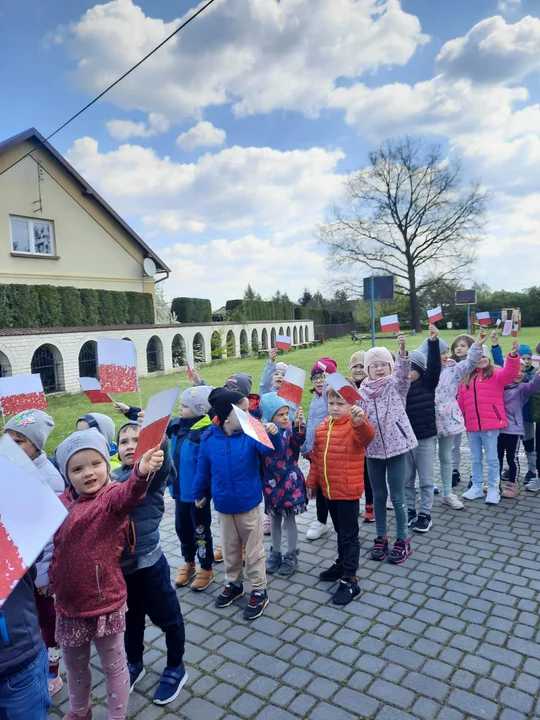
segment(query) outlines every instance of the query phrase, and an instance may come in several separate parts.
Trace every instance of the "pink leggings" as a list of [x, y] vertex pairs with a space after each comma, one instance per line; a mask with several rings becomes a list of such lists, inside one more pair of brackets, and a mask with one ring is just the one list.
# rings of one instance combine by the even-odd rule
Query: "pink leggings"
[[[122, 633], [93, 639], [105, 674], [109, 715], [109, 720], [125, 720], [130, 691], [129, 673], [127, 667]], [[91, 642], [81, 646], [75, 647], [62, 646], [62, 650], [66, 667], [71, 711], [74, 715], [84, 718], [89, 711], [92, 680], [90, 661]]]

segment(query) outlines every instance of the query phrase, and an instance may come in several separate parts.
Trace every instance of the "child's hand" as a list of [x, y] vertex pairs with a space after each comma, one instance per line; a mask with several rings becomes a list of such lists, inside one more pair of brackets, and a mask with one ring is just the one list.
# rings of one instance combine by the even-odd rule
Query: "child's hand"
[[273, 423], [269, 423], [264, 426], [266, 431], [269, 435], [277, 435], [279, 431], [278, 430], [277, 426]]
[[145, 416], [145, 412], [144, 410], [140, 410], [138, 413], [137, 418], [139, 425], [143, 426], [142, 425]]
[[206, 498], [203, 498], [199, 500], [195, 500], [195, 504], [198, 509], [200, 509], [204, 507], [207, 501]]
[[303, 453], [304, 460], [305, 459], [311, 463], [312, 459], [312, 453], [310, 452], [305, 452], [307, 453]]
[[50, 584], [39, 588], [37, 588], [38, 594], [45, 597], [49, 596], [49, 594], [52, 594], [52, 585]]
[[191, 376], [192, 386], [197, 387], [201, 385], [201, 381], [198, 372], [195, 368], [192, 368], [191, 372]]
[[403, 355], [407, 354], [406, 353], [406, 338], [404, 334], [402, 333], [398, 333], [397, 338], [397, 344], [398, 342], [399, 352]]
[[294, 416], [294, 424], [298, 427], [299, 427], [306, 422], [305, 421], [303, 410], [301, 406], [297, 408], [297, 409]]
[[146, 452], [142, 457], [139, 464], [139, 470], [142, 475], [148, 475], [157, 471], [161, 468], [164, 458], [164, 452], [161, 450], [159, 445], [154, 448]]
[[365, 414], [362, 408], [354, 404], [351, 408], [351, 415], [352, 419], [355, 424], [360, 424], [364, 420]]
[[439, 332], [438, 328], [432, 323], [429, 326], [429, 340], [433, 341], [437, 339]]
[[481, 326], [479, 332], [478, 337], [475, 344], [480, 347], [480, 346], [484, 345], [487, 338], [487, 333], [484, 327]]
[[316, 491], [313, 488], [307, 487], [307, 493], [308, 499], [312, 500], [315, 499], [316, 495]]
[[512, 349], [511, 354], [514, 358], [517, 355], [519, 350], [520, 344], [518, 340], [514, 340], [512, 344]]
[[272, 348], [269, 352], [269, 362], [273, 364], [275, 364], [275, 363], [277, 356], [277, 352], [278, 352], [276, 348]]
[[492, 331], [490, 335], [490, 339], [493, 346], [497, 346], [499, 343], [499, 337], [497, 332], [496, 331]]
[[119, 413], [124, 414], [129, 410], [129, 406], [127, 404], [120, 402], [116, 401], [118, 402], [114, 402], [114, 409]]

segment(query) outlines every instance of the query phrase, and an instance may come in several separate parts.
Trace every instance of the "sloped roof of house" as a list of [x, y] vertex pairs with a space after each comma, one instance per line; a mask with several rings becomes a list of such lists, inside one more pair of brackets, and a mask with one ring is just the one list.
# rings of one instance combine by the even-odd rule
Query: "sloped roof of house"
[[142, 247], [146, 255], [154, 260], [158, 271], [165, 272], [170, 272], [170, 269], [148, 245], [144, 241], [72, 166], [35, 128], [30, 128], [5, 140], [0, 143], [0, 155], [14, 148], [23, 142], [34, 139], [51, 154], [81, 186], [83, 194], [94, 198], [134, 240], [138, 244]]

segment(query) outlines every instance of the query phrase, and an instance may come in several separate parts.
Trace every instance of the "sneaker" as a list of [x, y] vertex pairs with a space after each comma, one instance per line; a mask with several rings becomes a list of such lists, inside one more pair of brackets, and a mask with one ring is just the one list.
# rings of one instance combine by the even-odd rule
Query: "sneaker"
[[371, 552], [371, 558], [376, 561], [382, 561], [387, 557], [388, 553], [388, 538], [379, 536], [375, 539], [373, 548]]
[[214, 549], [214, 561], [215, 563], [219, 563], [223, 562], [223, 553], [222, 546], [219, 546]]
[[487, 493], [485, 500], [485, 504], [498, 504], [500, 501], [500, 495], [498, 487], [488, 488]]
[[501, 473], [501, 480], [506, 481], [510, 480], [509, 479], [509, 470], [506, 470]]
[[136, 684], [145, 677], [146, 673], [142, 660], [138, 664], [130, 664], [128, 661], [127, 665], [130, 678], [130, 693], [132, 692]]
[[332, 594], [332, 604], [343, 606], [347, 604], [360, 594], [360, 589], [356, 580], [352, 582], [342, 578], [339, 583], [338, 589]]
[[420, 513], [416, 522], [412, 527], [414, 532], [423, 533], [427, 533], [433, 525], [432, 520], [430, 515], [424, 513]]
[[196, 569], [195, 562], [187, 563], [183, 566], [179, 568], [175, 582], [176, 587], [183, 587], [188, 585], [196, 573]]
[[200, 568], [194, 580], [191, 585], [191, 589], [198, 592], [204, 591], [215, 579], [215, 574], [213, 570], [207, 570]]
[[310, 540], [314, 540], [318, 539], [328, 532], [329, 530], [328, 524], [324, 524], [316, 520], [312, 524], [306, 534], [306, 539]]
[[386, 508], [390, 510], [394, 509], [393, 508], [393, 504], [389, 495], [387, 497], [386, 504]]
[[92, 708], [89, 708], [88, 712], [83, 716], [77, 715], [71, 711], [66, 714], [68, 715], [64, 715], [64, 720], [93, 720], [93, 713]]
[[507, 482], [504, 487], [501, 493], [501, 497], [506, 498], [515, 498], [519, 496], [520, 491], [518, 482]]
[[460, 482], [461, 478], [460, 475], [459, 470], [453, 470], [452, 475], [452, 487], [456, 487]]
[[459, 510], [464, 508], [464, 505], [459, 499], [456, 495], [452, 493], [442, 498], [442, 504], [446, 505], [452, 509]]
[[467, 500], [473, 500], [485, 497], [484, 496], [484, 492], [482, 487], [471, 486], [466, 492], [462, 494], [462, 497]]
[[244, 593], [243, 585], [234, 585], [232, 582], [227, 585], [216, 599], [215, 602], [216, 607], [221, 608], [227, 607], [233, 603], [234, 601], [243, 597]]
[[58, 693], [62, 688], [64, 684], [62, 679], [60, 675], [55, 676], [57, 677], [48, 677], [48, 687], [49, 695], [52, 697]]
[[298, 565], [298, 550], [285, 554], [281, 566], [278, 571], [278, 575], [286, 577], [292, 576], [296, 572]]
[[176, 699], [187, 680], [188, 676], [183, 663], [178, 667], [173, 667], [167, 666], [163, 672], [153, 698], [153, 702], [158, 705], [164, 705], [170, 703]]
[[282, 554], [275, 551], [271, 548], [270, 556], [267, 562], [266, 571], [268, 574], [272, 574], [278, 571], [282, 563]]
[[334, 582], [342, 578], [344, 570], [342, 565], [335, 561], [332, 566], [319, 574], [319, 580], [326, 582]]
[[434, 485], [434, 494], [437, 494], [438, 495], [440, 491], [438, 487], [439, 486]]
[[243, 615], [246, 620], [253, 620], [261, 616], [264, 610], [267, 606], [269, 602], [268, 596], [266, 590], [252, 590], [248, 604], [244, 609]]
[[397, 539], [395, 543], [393, 548], [390, 552], [388, 558], [389, 562], [393, 564], [401, 564], [412, 554], [412, 550], [410, 540], [401, 540]]
[[529, 483], [529, 482], [537, 477], [537, 473], [533, 471], [529, 470], [526, 474], [524, 478], [524, 484]]
[[264, 515], [263, 526], [263, 533], [266, 537], [271, 535], [271, 521], [269, 516], [268, 515]]
[[526, 488], [527, 490], [535, 493], [539, 491], [540, 491], [540, 478], [536, 478], [527, 483]]
[[364, 514], [363, 518], [363, 522], [366, 523], [371, 523], [375, 522], [374, 508], [373, 505], [366, 505]]
[[410, 527], [416, 522], [417, 518], [417, 514], [415, 510], [408, 509], [408, 526]]

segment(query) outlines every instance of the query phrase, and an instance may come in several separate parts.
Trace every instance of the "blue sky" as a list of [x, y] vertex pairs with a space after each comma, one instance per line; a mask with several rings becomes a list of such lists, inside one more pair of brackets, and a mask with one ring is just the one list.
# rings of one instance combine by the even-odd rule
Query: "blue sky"
[[[53, 143], [174, 269], [166, 293], [210, 297], [215, 305], [240, 295], [249, 281], [268, 296], [278, 288], [297, 298], [305, 285], [330, 290], [333, 280], [313, 231], [329, 205], [341, 199], [345, 174], [362, 166], [368, 150], [383, 138], [412, 132], [441, 143], [446, 152], [462, 157], [467, 178], [479, 177], [491, 194], [486, 241], [481, 245], [474, 277], [496, 287], [519, 288], [538, 283], [530, 253], [538, 253], [540, 130], [539, 90], [540, 50], [540, 9], [537, 0], [321, 0], [220, 0], [127, 80], [55, 138]], [[0, 48], [1, 86], [7, 112], [0, 113], [1, 139], [33, 125], [45, 136], [161, 40], [197, 5], [190, 0], [176, 2], [119, 0], [99, 4], [83, 1], [4, 0], [0, 8], [3, 42]]]

